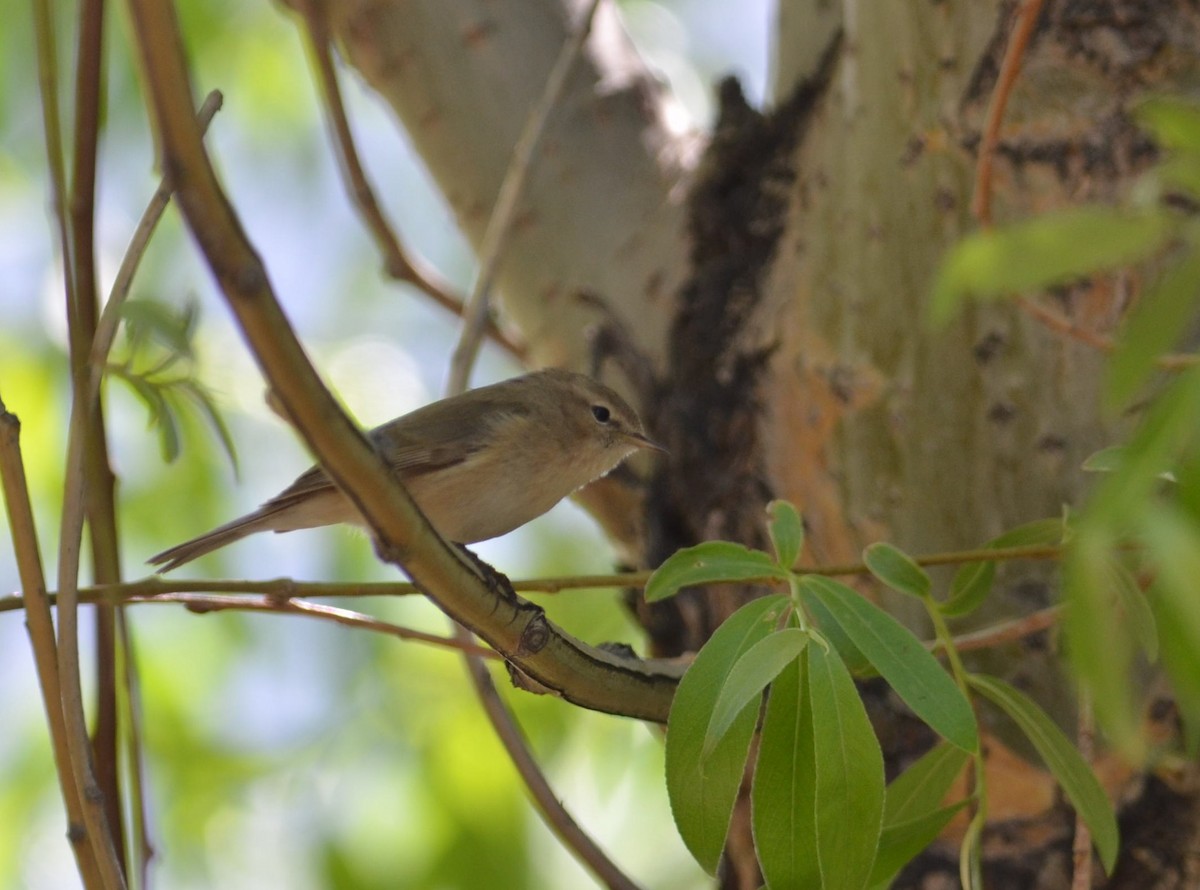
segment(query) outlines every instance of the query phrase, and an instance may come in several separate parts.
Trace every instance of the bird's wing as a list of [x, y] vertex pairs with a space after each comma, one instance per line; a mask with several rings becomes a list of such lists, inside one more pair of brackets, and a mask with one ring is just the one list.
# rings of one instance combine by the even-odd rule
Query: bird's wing
[[[391, 467], [401, 473], [402, 478], [416, 476], [463, 462], [480, 449], [488, 441], [488, 432], [500, 415], [488, 402], [486, 390], [476, 390], [459, 398], [479, 402], [477, 411], [456, 412], [451, 415], [422, 408], [373, 429], [368, 435], [376, 449], [385, 456]], [[320, 466], [315, 466], [303, 473], [287, 488], [263, 504], [263, 509], [272, 511], [286, 507], [313, 495], [332, 490], [335, 486]], [[507, 405], [508, 413], [515, 413]]]

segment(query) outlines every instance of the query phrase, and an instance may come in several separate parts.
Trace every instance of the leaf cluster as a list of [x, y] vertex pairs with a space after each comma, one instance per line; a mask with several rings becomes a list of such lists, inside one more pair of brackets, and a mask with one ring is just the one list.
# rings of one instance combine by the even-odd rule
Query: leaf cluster
[[168, 462], [174, 461], [182, 451], [181, 425], [184, 412], [196, 412], [216, 436], [236, 471], [237, 459], [234, 442], [210, 391], [195, 375], [195, 354], [193, 346], [197, 316], [194, 304], [185, 304], [180, 310], [152, 300], [127, 300], [120, 307], [124, 336], [121, 353], [106, 363], [105, 375], [125, 384], [147, 410], [150, 428], [157, 429], [162, 457]]
[[[646, 587], [647, 600], [665, 599], [691, 584], [772, 579], [786, 583], [790, 593], [763, 596], [742, 607], [713, 634], [682, 679], [669, 717], [666, 754], [667, 783], [675, 820], [688, 847], [704, 869], [716, 871], [752, 749], [751, 740], [762, 719], [750, 793], [753, 832], [763, 874], [769, 887], [882, 888], [964, 808], [974, 808], [974, 824], [981, 826], [986, 813], [986, 785], [974, 701], [976, 693], [1008, 715], [1028, 737], [1090, 828], [1103, 864], [1110, 870], [1117, 856], [1117, 825], [1103, 789], [1073, 745], [1033, 701], [996, 678], [965, 672], [944, 619], [973, 610], [986, 594], [991, 578], [987, 571], [961, 572], [947, 599], [935, 599], [930, 578], [914, 560], [890, 544], [873, 544], [863, 556], [869, 569], [882, 583], [923, 603], [952, 665], [948, 672], [912, 633], [857, 591], [831, 578], [799, 572], [793, 567], [803, 545], [803, 523], [793, 505], [779, 500], [769, 507], [774, 555], [723, 541], [706, 542], [672, 555], [651, 578]], [[945, 740], [886, 785], [882, 753], [852, 675], [869, 672], [881, 675], [906, 705]], [[1063, 522], [1036, 523], [991, 542], [992, 547], [1062, 538]], [[975, 787], [963, 797], [946, 802], [953, 784], [968, 761], [975, 763]], [[978, 873], [977, 830], [963, 850], [964, 874]]]
[[[1166, 352], [1195, 342], [1200, 290], [1200, 105], [1180, 99], [1158, 98], [1142, 104], [1137, 117], [1163, 151], [1162, 159], [1146, 174], [1126, 206], [1077, 208], [978, 233], [964, 240], [947, 256], [934, 287], [931, 314], [943, 322], [969, 298], [994, 298], [1069, 282], [1129, 264], [1153, 259], [1156, 270], [1113, 341], [1099, 343], [1111, 352], [1104, 394], [1108, 409], [1137, 416], [1140, 421], [1129, 439], [1093, 456], [1084, 468], [1104, 474], [1080, 514], [1064, 562], [1067, 643], [1073, 666], [1092, 696], [1100, 723], [1114, 742], [1135, 759], [1144, 759], [1137, 678], [1139, 663], [1161, 663], [1174, 687], [1190, 755], [1200, 752], [1200, 600], [1194, 594], [1200, 566], [1200, 356]], [[985, 565], [971, 568], [981, 583], [989, 573]], [[964, 592], [972, 588], [971, 579], [963, 577]]]

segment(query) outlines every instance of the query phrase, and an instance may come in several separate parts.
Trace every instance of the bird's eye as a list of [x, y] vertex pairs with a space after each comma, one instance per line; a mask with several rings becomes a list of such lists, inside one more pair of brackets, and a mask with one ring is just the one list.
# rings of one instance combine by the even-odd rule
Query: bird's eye
[[603, 405], [597, 404], [591, 407], [591, 411], [595, 419], [600, 423], [607, 424], [611, 418], [611, 413], [609, 408]]

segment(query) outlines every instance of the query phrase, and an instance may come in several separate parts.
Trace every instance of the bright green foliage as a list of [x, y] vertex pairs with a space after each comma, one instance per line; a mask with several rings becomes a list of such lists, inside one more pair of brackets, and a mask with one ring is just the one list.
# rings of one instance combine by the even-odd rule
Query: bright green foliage
[[708, 755], [704, 756], [705, 740], [714, 708], [729, 674], [741, 657], [775, 629], [789, 604], [787, 596], [777, 595], [756, 599], [735, 612], [708, 640], [679, 684], [670, 712], [667, 731], [666, 770], [668, 790], [677, 826], [689, 850], [707, 871], [715, 873], [729, 826], [733, 806], [742, 778], [762, 696], [754, 695]]
[[1151, 376], [1155, 361], [1160, 355], [1169, 352], [1182, 336], [1189, 322], [1195, 318], [1197, 306], [1197, 293], [1200, 286], [1200, 229], [1189, 229], [1185, 234], [1190, 246], [1183, 256], [1176, 260], [1141, 297], [1127, 322], [1108, 369], [1108, 400], [1110, 409], [1119, 410], [1137, 396]]
[[929, 596], [932, 588], [930, 578], [923, 569], [910, 557], [897, 548], [885, 542], [878, 542], [867, 547], [864, 552], [864, 561], [874, 576], [891, 588], [919, 599]]
[[967, 297], [994, 298], [1065, 283], [1099, 271], [1117, 268], [1145, 259], [1164, 245], [1176, 228], [1168, 212], [1156, 209], [1127, 212], [1094, 207], [1073, 208], [967, 236], [947, 254], [933, 288], [929, 317], [936, 323], [946, 322]]
[[[990, 592], [995, 578], [996, 566], [994, 561], [967, 562], [959, 568], [953, 579], [948, 598], [937, 607], [945, 617], [960, 617], [972, 612], [982, 604]], [[1061, 544], [1066, 533], [1065, 521], [1060, 518], [1033, 521], [1009, 530], [984, 545], [988, 549], [1046, 545], [1051, 546]]]
[[770, 517], [768, 529], [775, 552], [777, 562], [781, 567], [790, 568], [795, 566], [804, 542], [804, 528], [802, 519], [795, 506], [785, 500], [776, 500], [768, 504], [767, 511]]
[[1094, 774], [1073, 745], [1044, 712], [1028, 697], [1010, 685], [996, 678], [974, 675], [970, 680], [972, 686], [998, 706], [1016, 723], [1033, 745], [1091, 831], [1092, 838], [1106, 872], [1111, 872], [1116, 860], [1119, 847], [1118, 828], [1111, 804]]
[[942, 802], [971, 756], [955, 746], [940, 744], [930, 750], [891, 783], [887, 789], [883, 824], [878, 853], [870, 880], [871, 888], [886, 887], [903, 866], [935, 839], [953, 816], [971, 802], [968, 798], [942, 807]]
[[715, 704], [705, 737], [702, 757], [707, 758], [737, 717], [751, 701], [758, 699], [762, 692], [788, 664], [794, 661], [809, 640], [809, 634], [796, 628], [786, 628], [763, 638], [741, 656], [727, 675]]
[[[1166, 625], [1153, 616], [1168, 614], [1176, 621], [1186, 621], [1190, 611], [1175, 612], [1194, 592], [1172, 602], [1148, 603], [1126, 563], [1142, 557], [1150, 561], [1149, 572], [1161, 579], [1155, 593], [1170, 600], [1178, 585], [1161, 581], [1177, 577], [1185, 587], [1196, 579], [1181, 581], [1200, 548], [1200, 532], [1195, 522], [1175, 523], [1174, 516], [1195, 515], [1194, 506], [1200, 499], [1200, 478], [1191, 470], [1200, 458], [1200, 369], [1192, 368], [1175, 378], [1157, 398], [1128, 442], [1096, 462], [1106, 470], [1086, 508], [1079, 517], [1063, 566], [1070, 657], [1085, 686], [1090, 690], [1098, 719], [1111, 739], [1135, 760], [1144, 752], [1139, 723], [1139, 687], [1132, 682], [1131, 671], [1139, 654], [1153, 661], [1162, 645], [1171, 651], [1163, 663], [1177, 690], [1189, 689], [1200, 670], [1200, 651], [1177, 645], [1187, 626], [1170, 626], [1171, 643], [1159, 641]], [[1197, 711], [1191, 703], [1180, 701], [1181, 714]]]
[[887, 887], [903, 867], [937, 838], [955, 815], [969, 804], [969, 800], [962, 800], [904, 822], [885, 825], [880, 836], [878, 852], [872, 870], [869, 882], [870, 888]]
[[865, 885], [870, 876], [881, 829], [885, 790], [882, 753], [851, 676], [835, 652], [815, 645], [807, 648], [808, 689], [811, 699], [815, 777], [816, 843], [822, 886], [828, 890], [857, 890]]
[[816, 832], [816, 778], [811, 697], [807, 693], [806, 659], [800, 658], [790, 663], [778, 676], [771, 689], [759, 743], [759, 751], [751, 793], [753, 833], [760, 864], [769, 887], [821, 887]]
[[802, 595], [820, 600], [831, 613], [839, 626], [910, 708], [944, 738], [966, 751], [978, 751], [978, 733], [973, 713], [968, 702], [948, 674], [911, 633], [887, 613], [847, 586], [821, 576], [806, 576], [799, 581]]
[[645, 588], [646, 602], [653, 602], [670, 597], [686, 586], [723, 581], [730, 582], [774, 578], [785, 579], [788, 573], [767, 554], [735, 543], [722, 541], [709, 541], [673, 553], [652, 575]]
[[[703, 575], [710, 581], [786, 578], [792, 596], [773, 595], [750, 601], [715, 632], [681, 682], [670, 716], [667, 740], [667, 782], [676, 821], [687, 846], [706, 870], [715, 871], [723, 848], [737, 791], [742, 781], [764, 689], [769, 689], [751, 786], [752, 826], [760, 863], [768, 887], [884, 888], [971, 800], [945, 800], [965, 764], [973, 760], [979, 807], [963, 847], [961, 873], [967, 886], [980, 886], [979, 832], [986, 819], [986, 791], [977, 724], [965, 690], [977, 689], [1002, 707], [1030, 739], [1089, 826], [1106, 869], [1116, 860], [1117, 838], [1114, 815], [1094, 775], [1049, 717], [1024, 695], [998, 680], [964, 673], [928, 578], [915, 559], [888, 544], [867, 548], [866, 565], [885, 583], [922, 600], [938, 631], [938, 642], [952, 654], [953, 678], [906, 628], [855, 590], [828, 577], [791, 571], [793, 531], [803, 526], [777, 503], [770, 510], [777, 557], [744, 548], [695, 548], [671, 568], [659, 590], [678, 591], [678, 579]], [[882, 756], [844, 657], [845, 652], [877, 671], [916, 714], [950, 743], [936, 746], [884, 790]], [[989, 542], [990, 549], [1061, 544], [1067, 532], [1063, 519], [1031, 522]], [[1153, 633], [1153, 616], [1142, 605], [1127, 573], [1110, 572], [1121, 623]], [[1172, 639], [1171, 656], [1178, 658], [1191, 634], [1200, 641], [1200, 620], [1187, 621]]]
[[1200, 517], [1172, 507], [1165, 507], [1144, 517], [1144, 537], [1147, 547], [1159, 568], [1158, 580], [1152, 592], [1152, 600], [1158, 613], [1163, 659], [1177, 694], [1184, 719], [1187, 745], [1193, 756], [1200, 747], [1200, 599], [1197, 595], [1197, 581], [1200, 577]]
[[885, 827], [909, 822], [934, 812], [939, 808], [951, 786], [970, 758], [968, 753], [957, 747], [945, 744], [937, 744], [888, 785], [886, 800], [884, 822]]
[[969, 614], [982, 605], [992, 590], [996, 573], [996, 564], [993, 560], [965, 563], [956, 571], [951, 584], [949, 595], [946, 600], [939, 604], [942, 614], [949, 618], [959, 617]]
[[180, 413], [188, 409], [196, 411], [216, 435], [236, 472], [238, 459], [232, 437], [209, 389], [195, 377], [193, 342], [197, 315], [194, 306], [188, 305], [178, 312], [166, 305], [146, 300], [129, 300], [120, 307], [125, 335], [123, 356], [109, 362], [105, 369], [108, 376], [126, 384], [147, 409], [151, 426], [158, 429], [163, 460], [173, 463], [181, 450]]

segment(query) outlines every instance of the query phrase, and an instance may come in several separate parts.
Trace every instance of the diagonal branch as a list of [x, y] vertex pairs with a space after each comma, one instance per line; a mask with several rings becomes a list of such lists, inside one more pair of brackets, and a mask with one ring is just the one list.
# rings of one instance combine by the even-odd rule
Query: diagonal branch
[[[289, 0], [304, 19], [306, 36], [322, 97], [328, 127], [335, 145], [339, 169], [352, 199], [384, 258], [384, 267], [389, 276], [417, 287], [442, 307], [460, 317], [464, 315], [463, 300], [452, 292], [450, 284], [421, 258], [408, 252], [386, 218], [367, 177], [356, 148], [343, 102], [331, 53], [331, 38], [324, 0]], [[486, 333], [518, 360], [523, 361], [526, 356], [526, 348], [500, 329], [491, 319], [487, 321]]]
[[[499, 192], [482, 244], [479, 267], [467, 307], [460, 339], [452, 358], [447, 393], [449, 397], [465, 391], [489, 318], [488, 299], [494, 274], [511, 230], [516, 207], [522, 195], [543, 132], [586, 41], [601, 0], [592, 0], [575, 32], [566, 41], [551, 70], [540, 101], [532, 111], [514, 151], [514, 155]], [[581, 827], [555, 793], [536, 758], [517, 719], [499, 693], [484, 660], [468, 653], [464, 658], [473, 687], [496, 734], [532, 798], [546, 825], [607, 887], [634, 890], [636, 886]], [[469, 629], [455, 622], [455, 637], [465, 645], [474, 639]]]
[[97, 849], [90, 845], [83, 829], [84, 823], [82, 786], [72, 768], [66, 725], [61, 703], [62, 697], [54, 626], [19, 442], [20, 425], [16, 416], [8, 412], [0, 399], [0, 476], [23, 594], [19, 601], [26, 612], [26, 622], [45, 708], [55, 763], [69, 823], [68, 837], [85, 887], [89, 889], [105, 887], [105, 878], [97, 858]]
[[[87, 351], [94, 338], [99, 310], [95, 242], [95, 203], [97, 164], [105, 86], [103, 58], [105, 0], [85, 0], [79, 4], [76, 61], [72, 172], [69, 201], [71, 247], [68, 253], [74, 271], [75, 291], [67, 306], [73, 386], [83, 388], [88, 377]], [[118, 772], [119, 761], [117, 683], [118, 661], [118, 627], [125, 619], [119, 611], [103, 605], [95, 611], [95, 702], [92, 742], [94, 768], [114, 846], [123, 874], [129, 875], [125, 854], [122, 793]], [[109, 462], [105, 421], [97, 394], [88, 404], [84, 480], [87, 522], [95, 580], [110, 584], [121, 579], [115, 501], [115, 479]]]
[[524, 672], [568, 701], [594, 710], [665, 722], [678, 678], [669, 670], [653, 662], [624, 659], [574, 639], [549, 622], [540, 608], [507, 591], [495, 589], [431, 528], [385, 463], [320, 382], [281, 309], [264, 269], [217, 180], [201, 141], [198, 124], [190, 111], [191, 91], [174, 7], [159, 0], [128, 0], [152, 115], [163, 152], [162, 164], [175, 184], [178, 203], [258, 362], [285, 411], [332, 478], [370, 524], [380, 558], [404, 568], [416, 584], [447, 614], [471, 628]]
[[600, 0], [592, 0], [575, 32], [565, 43], [552, 68], [540, 100], [532, 110], [513, 152], [513, 157], [502, 182], [479, 250], [479, 265], [466, 309], [461, 337], [452, 357], [448, 387], [450, 395], [466, 389], [470, 374], [489, 316], [489, 295], [499, 263], [510, 236], [518, 203], [522, 198], [542, 136], [587, 40]]
[[[92, 463], [94, 486], [84, 486], [84, 456], [99, 456], [104, 446], [102, 425], [90, 423], [82, 385], [90, 317], [94, 320], [94, 289], [82, 295], [79, 288], [78, 245], [72, 235], [71, 210], [67, 203], [64, 145], [58, 99], [54, 10], [49, 0], [34, 3], [35, 34], [48, 167], [51, 175], [51, 199], [63, 263], [66, 309], [70, 330], [73, 395], [59, 564], [59, 582], [63, 589], [58, 615], [56, 706], [61, 708], [65, 759], [58, 766], [68, 768], [76, 790], [65, 796], [69, 814], [80, 818], [72, 821], [72, 837], [82, 875], [95, 881], [88, 886], [115, 888], [124, 886], [122, 863], [104, 807], [105, 795], [96, 778], [83, 701], [80, 672], [77, 597], [79, 548], [89, 487], [99, 508], [103, 467]], [[82, 162], [85, 180], [90, 175], [87, 142], [97, 134], [85, 134]], [[74, 203], [90, 218], [90, 197]], [[104, 539], [98, 557], [115, 556]], [[88, 237], [83, 259], [90, 260], [92, 245]], [[86, 121], [92, 109], [80, 110]], [[111, 532], [112, 524], [104, 521], [102, 527]], [[89, 28], [99, 28], [92, 15]], [[72, 814], [72, 796], [79, 805]], [[84, 285], [94, 285], [94, 277], [86, 279]], [[84, 104], [90, 104], [85, 89]], [[87, 449], [89, 438], [95, 447]], [[93, 40], [91, 49], [100, 50]]]

